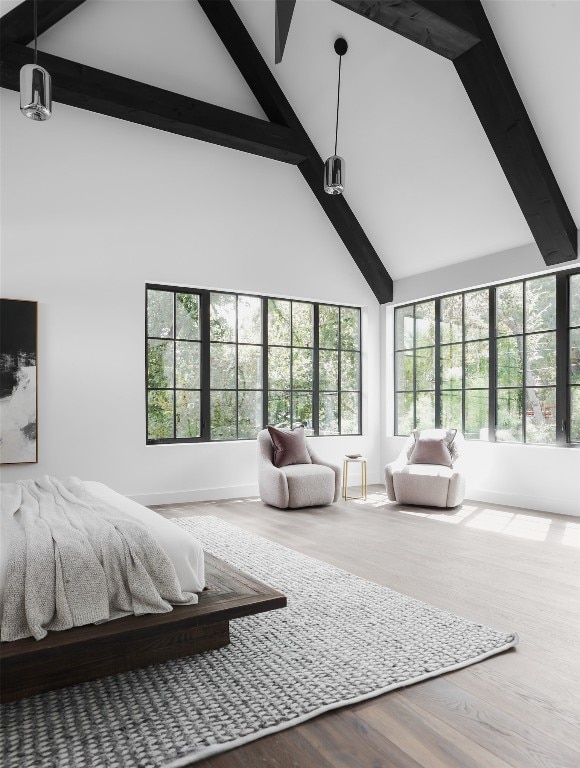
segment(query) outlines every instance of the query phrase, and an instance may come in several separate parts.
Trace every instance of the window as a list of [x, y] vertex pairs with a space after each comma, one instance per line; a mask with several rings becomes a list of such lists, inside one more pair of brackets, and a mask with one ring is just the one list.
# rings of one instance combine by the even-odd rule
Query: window
[[147, 363], [147, 443], [159, 443], [253, 439], [266, 423], [286, 427], [302, 423], [310, 435], [361, 434], [361, 372], [360, 309], [301, 301], [241, 294], [153, 285], [146, 286]]
[[251, 296], [210, 292], [209, 297], [209, 339], [210, 395], [209, 420], [211, 440], [229, 440], [255, 437], [262, 417], [262, 379], [263, 357], [262, 322], [261, 299]]
[[268, 423], [280, 426], [298, 423], [312, 424], [313, 419], [314, 361], [314, 306], [309, 303], [276, 299], [269, 299], [267, 303], [268, 307]]
[[487, 429], [489, 405], [489, 288], [442, 298], [440, 306], [440, 397], [441, 407], [440, 422], [446, 424], [462, 424], [466, 438], [477, 439]]
[[361, 367], [360, 352], [360, 310], [354, 308], [320, 305], [319, 313], [319, 434], [356, 434], [360, 432], [360, 371]]
[[496, 287], [497, 414], [496, 439], [500, 441], [539, 443], [556, 443], [556, 280], [555, 275], [543, 277]]
[[423, 428], [435, 425], [435, 301], [429, 301], [396, 310], [396, 362], [397, 420], [400, 430], [407, 433], [416, 425]]
[[147, 436], [162, 440], [199, 438], [201, 434], [200, 315], [200, 294], [147, 289], [147, 356], [146, 365], [147, 387]]
[[569, 368], [568, 376], [570, 413], [570, 442], [580, 442], [580, 274], [571, 275], [569, 290]]
[[[445, 425], [461, 427], [467, 439], [476, 439], [543, 444], [580, 442], [580, 275], [575, 269], [447, 296], [395, 308], [395, 434], [408, 434], [414, 428]], [[569, 319], [557, 320], [567, 317], [565, 306], [569, 306]]]

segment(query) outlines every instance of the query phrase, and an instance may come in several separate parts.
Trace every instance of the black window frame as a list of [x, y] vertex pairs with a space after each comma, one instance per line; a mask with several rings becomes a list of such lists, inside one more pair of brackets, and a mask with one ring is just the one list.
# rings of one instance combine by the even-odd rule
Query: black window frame
[[[557, 339], [557, 351], [559, 366], [559, 378], [562, 382], [562, 389], [565, 393], [566, 409], [556, 413], [558, 422], [565, 427], [572, 445], [580, 445], [580, 431], [578, 441], [571, 441], [572, 421], [572, 391], [580, 392], [580, 383], [572, 382], [571, 334], [573, 330], [580, 333], [580, 323], [572, 324], [571, 310], [572, 306], [570, 298], [572, 280], [570, 279], [566, 284], [559, 287], [562, 298], [562, 322], [568, 326], [568, 333], [565, 338]], [[571, 277], [575, 274], [580, 282], [580, 269], [571, 272]], [[580, 425], [580, 412], [576, 418]]]
[[[412, 429], [421, 427], [417, 425], [417, 394], [415, 357], [413, 364], [413, 390], [398, 390], [398, 372], [397, 367], [398, 353], [416, 351], [416, 306], [430, 302], [434, 302], [435, 328], [434, 361], [435, 397], [434, 420], [436, 428], [441, 426], [441, 391], [449, 391], [441, 386], [441, 349], [452, 344], [461, 344], [462, 364], [462, 387], [455, 390], [462, 393], [461, 430], [465, 430], [465, 391], [484, 388], [466, 388], [465, 375], [465, 345], [474, 339], [466, 340], [465, 296], [486, 289], [489, 293], [489, 324], [487, 337], [478, 340], [488, 342], [488, 437], [484, 442], [495, 442], [520, 445], [531, 445], [547, 447], [580, 447], [580, 441], [571, 441], [571, 390], [573, 385], [570, 380], [570, 332], [573, 328], [570, 317], [570, 293], [571, 277], [580, 274], [580, 267], [569, 269], [563, 269], [443, 294], [432, 298], [403, 303], [394, 307], [393, 320], [394, 436], [405, 436], [409, 433], [398, 431], [399, 418], [398, 409], [399, 396], [411, 396], [413, 401], [412, 418]], [[526, 323], [526, 283], [537, 279], [555, 276], [555, 298], [556, 302], [555, 335], [556, 365], [554, 385], [538, 385], [539, 389], [554, 387], [556, 400], [555, 407], [555, 442], [526, 442], [526, 396], [527, 388], [525, 366], [523, 371], [521, 387], [513, 387], [522, 390], [522, 441], [497, 440], [497, 396], [499, 391], [510, 388], [499, 386], [497, 380], [497, 340], [508, 336], [498, 336], [496, 317], [497, 290], [505, 286], [522, 284], [523, 300], [523, 323], [522, 336], [524, 347], [528, 336], [536, 334], [553, 332], [548, 330], [538, 330], [528, 331]], [[462, 303], [462, 318], [461, 341], [441, 343], [441, 301], [452, 296], [460, 296]], [[413, 347], [397, 347], [397, 310], [411, 310], [413, 318]]]
[[[268, 343], [268, 301], [284, 301], [290, 304], [290, 386], [290, 421], [295, 426], [293, 404], [294, 393], [300, 391], [293, 388], [292, 371], [293, 350], [298, 349], [311, 349], [313, 358], [312, 369], [312, 390], [304, 390], [307, 394], [312, 392], [312, 433], [308, 437], [338, 437], [362, 435], [362, 310], [361, 306], [315, 302], [310, 300], [258, 294], [246, 291], [231, 291], [152, 283], [145, 283], [145, 429], [146, 445], [201, 443], [240, 442], [256, 439], [254, 437], [226, 437], [218, 439], [211, 437], [211, 392], [219, 390], [211, 388], [210, 373], [210, 359], [211, 343], [218, 343], [210, 339], [210, 298], [213, 293], [236, 297], [236, 319], [238, 308], [238, 297], [246, 296], [261, 300], [261, 314], [262, 332], [259, 344], [262, 350], [262, 374], [261, 389], [251, 390], [262, 392], [262, 429], [269, 425], [269, 391], [279, 391], [268, 387], [268, 352], [271, 347], [282, 345]], [[180, 294], [184, 293], [197, 295], [199, 299], [200, 385], [200, 435], [196, 437], [181, 437], [149, 438], [149, 392], [157, 390], [148, 386], [148, 340], [153, 337], [148, 336], [148, 294], [149, 290]], [[338, 403], [338, 433], [319, 432], [319, 406], [320, 400], [319, 379], [319, 311], [321, 306], [336, 307], [340, 318], [342, 309], [358, 311], [358, 347], [355, 351], [358, 355], [358, 390], [341, 390], [341, 354], [344, 350], [340, 346], [340, 320], [339, 327], [338, 370], [337, 374], [338, 388], [336, 392]], [[292, 310], [294, 304], [306, 304], [312, 306], [313, 320], [313, 335], [311, 348], [295, 344], [292, 329]], [[358, 394], [358, 432], [341, 432], [342, 391]], [[165, 388], [174, 392], [173, 403], [173, 433], [176, 434], [176, 401], [175, 394], [180, 388], [176, 387], [174, 379], [174, 386]], [[236, 365], [236, 388], [231, 390], [235, 394], [237, 407], [240, 391], [238, 377], [238, 371]], [[247, 343], [238, 341], [238, 326], [236, 322], [236, 337], [234, 342], [237, 356], [239, 347]], [[239, 410], [236, 406], [236, 434], [239, 435]], [[176, 302], [174, 298], [174, 319]]]
[[[156, 391], [173, 391], [173, 433], [176, 434], [176, 393], [184, 388], [175, 386], [176, 350], [176, 346], [178, 339], [175, 332], [176, 328], [176, 308], [175, 293], [195, 295], [199, 297], [199, 319], [200, 367], [200, 388], [191, 391], [199, 391], [201, 404], [200, 411], [200, 431], [202, 436], [204, 431], [203, 412], [203, 405], [204, 391], [209, 383], [209, 369], [203, 362], [204, 346], [201, 342], [203, 328], [206, 324], [206, 319], [203, 315], [200, 291], [184, 287], [176, 287], [147, 283], [145, 289], [145, 429], [147, 445], [151, 442], [159, 443], [188, 442], [201, 442], [203, 437], [179, 438], [167, 438], [150, 441], [148, 437], [149, 433], [149, 393]], [[150, 339], [164, 341], [173, 342], [173, 370], [174, 380], [173, 387], [155, 388], [149, 388], [148, 366], [149, 362], [148, 355], [149, 343]], [[149, 335], [148, 311], [148, 290], [163, 291], [174, 294], [173, 307], [173, 336], [162, 337]], [[204, 371], [207, 379], [204, 382]]]

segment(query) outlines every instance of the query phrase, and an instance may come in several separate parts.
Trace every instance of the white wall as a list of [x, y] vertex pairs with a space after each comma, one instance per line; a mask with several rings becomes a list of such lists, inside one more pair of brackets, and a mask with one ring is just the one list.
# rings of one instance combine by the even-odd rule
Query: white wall
[[159, 446], [145, 445], [144, 344], [144, 288], [146, 281], [287, 296], [363, 306], [364, 436], [351, 438], [314, 438], [315, 448], [334, 461], [351, 449], [369, 456], [369, 482], [380, 478], [379, 381], [379, 306], [297, 169], [282, 164], [56, 104], [53, 120], [39, 125], [20, 116], [17, 94], [2, 89], [2, 236], [1, 295], [39, 301], [38, 416], [39, 464], [3, 467], [3, 481], [46, 474], [97, 479], [146, 503], [232, 497], [257, 493], [255, 442]]
[[394, 286], [394, 304], [401, 304], [424, 298], [517, 278], [534, 274], [569, 268], [578, 264], [578, 259], [572, 262], [568, 262], [557, 267], [547, 267], [536, 244], [531, 243], [526, 245], [495, 253], [439, 269], [433, 270], [395, 281]]
[[[464, 453], [467, 487], [466, 492], [469, 499], [564, 514], [580, 515], [580, 450], [574, 448], [490, 443], [466, 441]], [[545, 265], [535, 244], [520, 247], [395, 282], [394, 291], [395, 303], [403, 303], [440, 294], [550, 270]], [[382, 366], [381, 375], [386, 411], [382, 424], [382, 462], [387, 463], [397, 456], [406, 438], [393, 436], [393, 366], [394, 308], [390, 306], [384, 310], [381, 321], [386, 342], [386, 356]], [[576, 262], [561, 267], [572, 266]]]

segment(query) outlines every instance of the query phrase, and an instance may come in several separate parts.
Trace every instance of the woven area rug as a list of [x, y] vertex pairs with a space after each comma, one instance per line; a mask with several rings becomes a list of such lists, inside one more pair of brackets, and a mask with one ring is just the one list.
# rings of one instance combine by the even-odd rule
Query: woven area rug
[[177, 768], [293, 725], [326, 711], [360, 701], [479, 661], [516, 645], [518, 636], [482, 626], [385, 588], [246, 532], [216, 518], [185, 518], [175, 521], [200, 539], [205, 549], [287, 594], [289, 607], [231, 622], [231, 645], [225, 648], [49, 693], [3, 706], [2, 722], [2, 765], [6, 768]]

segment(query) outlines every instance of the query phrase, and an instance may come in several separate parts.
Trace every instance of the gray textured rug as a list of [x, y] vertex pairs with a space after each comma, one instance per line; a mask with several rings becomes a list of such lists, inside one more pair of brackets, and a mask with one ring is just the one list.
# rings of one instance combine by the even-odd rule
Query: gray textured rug
[[336, 708], [473, 663], [517, 644], [517, 636], [468, 621], [246, 532], [219, 519], [205, 517], [176, 520], [201, 540], [206, 550], [279, 589], [288, 596], [288, 608], [237, 620], [232, 623], [230, 647], [38, 696], [4, 706], [2, 721], [3, 768], [177, 768]]

